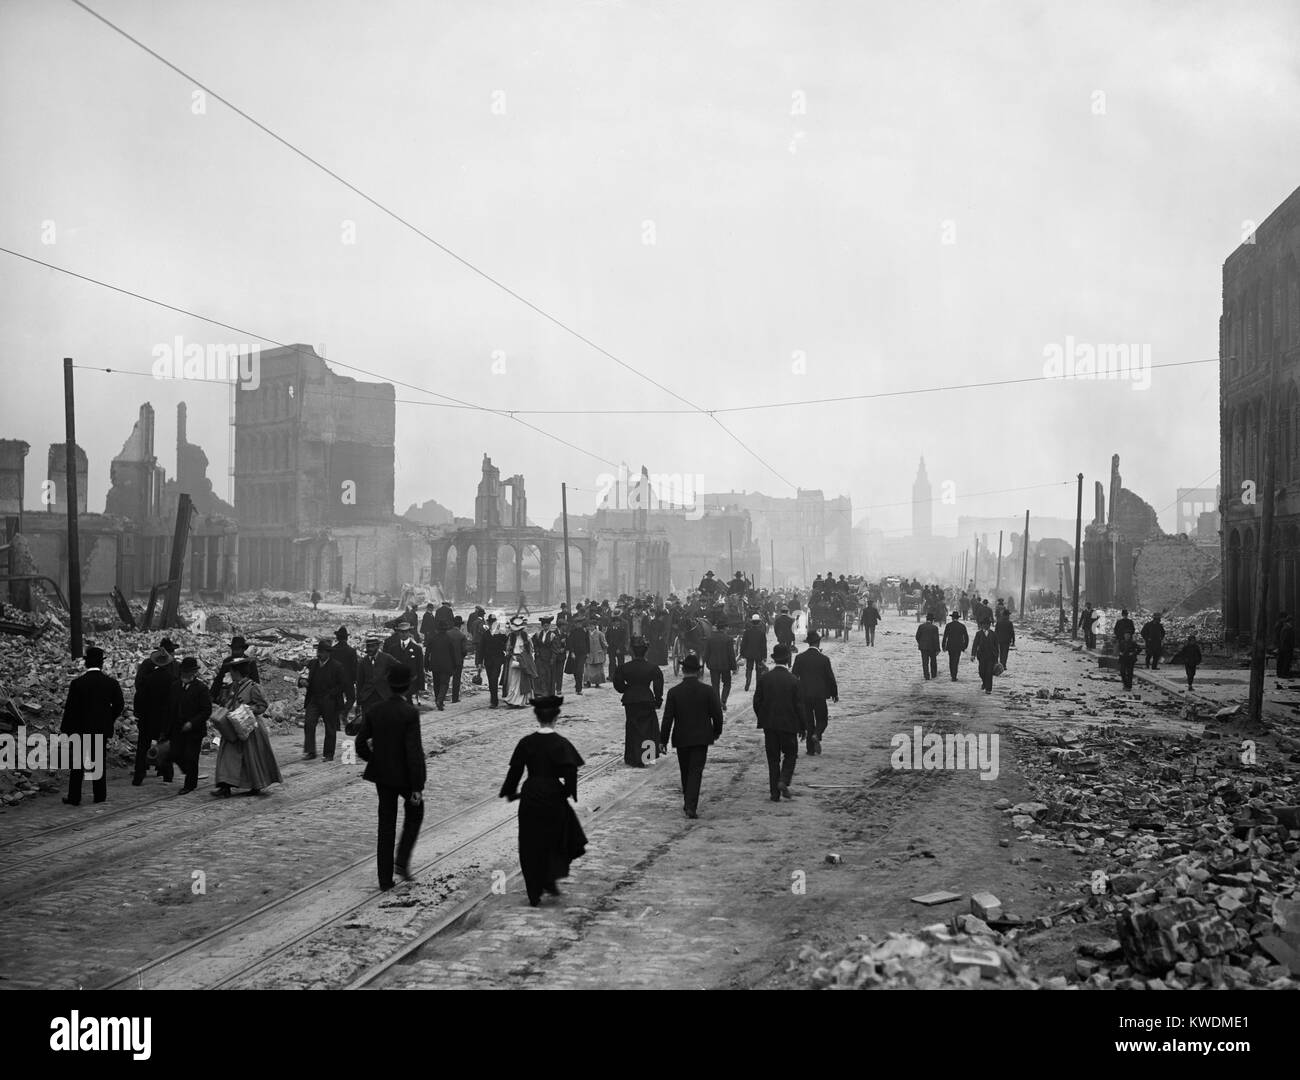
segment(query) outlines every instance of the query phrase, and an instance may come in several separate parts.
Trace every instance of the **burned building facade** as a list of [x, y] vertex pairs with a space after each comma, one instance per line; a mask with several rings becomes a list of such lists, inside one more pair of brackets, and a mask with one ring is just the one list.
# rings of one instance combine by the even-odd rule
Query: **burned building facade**
[[1222, 593], [1225, 633], [1229, 641], [1250, 635], [1254, 631], [1262, 516], [1259, 495], [1265, 483], [1266, 452], [1271, 452], [1276, 498], [1272, 542], [1272, 581], [1267, 602], [1270, 627], [1280, 610], [1295, 611], [1300, 605], [1300, 271], [1300, 191], [1296, 189], [1223, 264], [1222, 311], [1220, 322], [1220, 436]]
[[[207, 455], [185, 439], [185, 404], [178, 406], [177, 480], [169, 481], [154, 451], [155, 412], [151, 404], [142, 404], [130, 433], [109, 467], [110, 485], [103, 513], [87, 512], [89, 462], [83, 448], [73, 447], [77, 482], [77, 519], [82, 594], [93, 601], [107, 598], [116, 587], [126, 596], [145, 594], [166, 581], [180, 493], [191, 494], [194, 500], [180, 587], [194, 595], [227, 596], [235, 589], [236, 528], [231, 507], [215, 496], [206, 474]], [[39, 574], [48, 577], [66, 594], [68, 587], [67, 444], [52, 444], [47, 457], [47, 474], [39, 493], [24, 491], [22, 471], [29, 444], [16, 440], [0, 440], [0, 487], [10, 574]], [[10, 597], [23, 607], [26, 590], [10, 589]]]
[[390, 384], [368, 383], [335, 374], [310, 346], [296, 345], [261, 352], [258, 381], [235, 389], [235, 512], [239, 522], [239, 585], [242, 590], [263, 587], [291, 590], [342, 589], [347, 583], [364, 592], [391, 589], [397, 579], [403, 541], [393, 513], [395, 452], [395, 390]]

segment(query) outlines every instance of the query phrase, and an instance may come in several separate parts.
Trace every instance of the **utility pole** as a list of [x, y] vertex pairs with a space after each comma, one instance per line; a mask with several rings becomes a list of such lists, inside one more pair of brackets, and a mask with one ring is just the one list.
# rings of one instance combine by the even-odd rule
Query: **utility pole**
[[68, 560], [68, 596], [70, 611], [70, 656], [75, 659], [83, 657], [82, 623], [81, 572], [77, 510], [78, 502], [73, 374], [73, 358], [64, 358], [66, 469], [65, 485], [67, 498], [68, 530], [67, 548]]
[[729, 573], [733, 575], [735, 571], [734, 564], [734, 549], [732, 541], [732, 533], [730, 529], [728, 532], [729, 554]]
[[979, 551], [979, 539], [977, 534], [974, 538], [974, 551], [972, 585], [972, 590], [977, 592], [978, 565]]
[[1075, 542], [1074, 559], [1072, 619], [1072, 638], [1077, 639], [1078, 635], [1079, 615], [1079, 601], [1080, 583], [1079, 579], [1081, 544], [1082, 514], [1083, 482], [1084, 475], [1081, 471], [1077, 476], [1076, 536]]
[[1273, 530], [1275, 495], [1274, 404], [1276, 397], [1275, 377], [1271, 377], [1271, 391], [1264, 397], [1265, 405], [1262, 432], [1264, 451], [1264, 472], [1262, 488], [1256, 488], [1261, 505], [1260, 546], [1255, 595], [1255, 626], [1249, 690], [1249, 717], [1256, 722], [1261, 721], [1268, 631], [1268, 603], [1273, 545]]
[[774, 550], [774, 538], [770, 538], [770, 567], [771, 587], [774, 592], [775, 589], [775, 573]]
[[1064, 586], [1064, 573], [1066, 560], [1064, 556], [1058, 562], [1058, 632], [1063, 632], [1065, 628], [1065, 618], [1063, 598]]
[[1023, 546], [1022, 571], [1022, 578], [1020, 594], [1020, 604], [1019, 617], [1023, 619], [1024, 615], [1026, 595], [1027, 567], [1029, 535], [1029, 511], [1026, 509], [1024, 531], [1022, 540]]
[[1000, 588], [1000, 579], [1003, 544], [1003, 530], [999, 529], [999, 539], [996, 576], [995, 585], [995, 597]]
[[564, 564], [566, 609], [572, 613], [570, 569], [569, 537], [567, 515], [567, 484], [562, 483], [562, 525], [564, 549]]
[[176, 626], [177, 614], [184, 571], [184, 561], [193, 511], [192, 501], [189, 493], [181, 493], [179, 497], [171, 551], [167, 590], [164, 601], [161, 626], [166, 629]]

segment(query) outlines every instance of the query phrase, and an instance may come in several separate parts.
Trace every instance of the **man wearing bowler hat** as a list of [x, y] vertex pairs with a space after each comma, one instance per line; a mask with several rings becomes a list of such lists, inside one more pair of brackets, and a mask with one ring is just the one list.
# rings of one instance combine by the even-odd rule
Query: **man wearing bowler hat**
[[753, 699], [753, 707], [757, 717], [757, 726], [764, 731], [765, 750], [769, 768], [770, 799], [774, 802], [791, 798], [790, 787], [798, 754], [798, 740], [806, 735], [807, 725], [804, 709], [799, 697], [798, 681], [789, 669], [791, 655], [788, 647], [777, 644], [771, 655], [774, 667], [759, 677]]
[[186, 794], [196, 789], [201, 746], [212, 710], [212, 701], [207, 687], [197, 676], [199, 666], [196, 657], [186, 657], [180, 662], [178, 683], [172, 687], [166, 735], [170, 742], [170, 757], [186, 778], [179, 794]]
[[685, 816], [691, 819], [697, 818], [700, 789], [709, 746], [720, 738], [724, 723], [721, 703], [718, 692], [700, 679], [702, 665], [698, 655], [689, 654], [681, 661], [682, 681], [667, 692], [659, 741], [663, 751], [670, 742], [677, 752], [683, 792]]
[[[421, 738], [419, 711], [405, 698], [410, 689], [412, 672], [403, 664], [389, 670], [386, 676], [391, 697], [365, 712], [356, 741], [356, 754], [368, 763], [362, 777], [376, 785], [378, 800], [377, 869], [380, 890], [388, 890], [394, 886], [394, 871], [405, 880], [410, 880], [410, 861], [424, 815], [423, 792], [426, 781], [425, 754]], [[394, 853], [398, 799], [404, 800], [403, 828]]]
[[323, 637], [318, 640], [316, 656], [306, 667], [304, 680], [305, 688], [304, 760], [314, 759], [316, 755], [316, 729], [318, 722], [323, 721], [325, 728], [323, 760], [333, 761], [340, 711], [348, 696], [343, 668], [332, 656], [333, 641]]
[[[955, 610], [951, 612], [951, 620], [944, 628], [941, 644], [943, 651], [947, 652], [949, 658], [951, 681], [957, 681], [960, 660], [969, 643], [969, 636], [965, 625], [960, 620], [959, 611]], [[982, 622], [987, 617], [981, 614], [980, 618]]]
[[810, 756], [820, 754], [822, 738], [828, 725], [827, 698], [838, 702], [838, 689], [831, 662], [819, 649], [820, 637], [815, 631], [810, 631], [806, 638], [807, 649], [794, 658], [791, 672], [799, 682], [800, 698], [808, 715], [807, 749]]

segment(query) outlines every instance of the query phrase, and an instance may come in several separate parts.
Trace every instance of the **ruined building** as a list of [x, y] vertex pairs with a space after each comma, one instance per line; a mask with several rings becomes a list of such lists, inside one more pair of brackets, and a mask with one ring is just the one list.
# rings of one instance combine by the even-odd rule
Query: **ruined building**
[[1268, 602], [1268, 623], [1271, 628], [1279, 610], [1295, 611], [1300, 604], [1300, 269], [1300, 192], [1298, 188], [1257, 227], [1253, 235], [1228, 256], [1223, 266], [1220, 330], [1220, 474], [1222, 479], [1221, 552], [1224, 571], [1221, 588], [1226, 636], [1229, 640], [1254, 634], [1261, 510], [1258, 493], [1263, 488], [1266, 450], [1271, 450], [1276, 496], [1272, 542], [1273, 566]]
[[[563, 535], [555, 530], [548, 531], [528, 522], [524, 476], [517, 474], [503, 481], [499, 469], [485, 453], [482, 462], [482, 473], [475, 499], [475, 517], [472, 525], [427, 530], [431, 554], [431, 578], [452, 600], [469, 600], [513, 606], [521, 594], [546, 605], [564, 597], [563, 558]], [[571, 536], [569, 545], [572, 592], [574, 601], [590, 595], [595, 584], [595, 556], [599, 544], [591, 536]]]
[[410, 535], [399, 526], [393, 512], [394, 486], [395, 391], [391, 384], [367, 383], [335, 374], [309, 345], [293, 345], [260, 353], [260, 377], [254, 390], [243, 384], [235, 392], [235, 509], [239, 524], [239, 588], [267, 587], [288, 590], [340, 590], [350, 583], [358, 591], [388, 591], [400, 584], [399, 568], [409, 564]]
[[[206, 455], [184, 439], [184, 403], [178, 411], [177, 470], [183, 481], [169, 481], [154, 452], [154, 409], [146, 402], [120, 452], [110, 463], [110, 485], [104, 513], [87, 513], [88, 461], [83, 449], [74, 447], [82, 594], [90, 601], [104, 601], [116, 586], [126, 596], [146, 594], [167, 578], [178, 494], [186, 490], [198, 500], [191, 524], [181, 588], [197, 595], [227, 596], [234, 588], [236, 529], [228, 506], [214, 496], [206, 476]], [[4, 518], [9, 573], [34, 573], [49, 576], [66, 595], [68, 583], [67, 554], [66, 444], [52, 444], [47, 460], [47, 477], [34, 499], [24, 490], [22, 471], [29, 444], [16, 440], [0, 440], [0, 512]], [[26, 607], [25, 598], [10, 588], [10, 598]]]

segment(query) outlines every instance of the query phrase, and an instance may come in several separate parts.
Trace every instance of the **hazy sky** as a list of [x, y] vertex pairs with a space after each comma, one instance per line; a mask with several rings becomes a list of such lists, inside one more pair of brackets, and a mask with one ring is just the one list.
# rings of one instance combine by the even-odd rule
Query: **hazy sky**
[[[1223, 259], [1300, 181], [1300, 5], [1275, 3], [915, 3], [351, 2], [91, 0], [91, 6], [389, 208], [634, 367], [705, 409], [1039, 376], [1050, 344], [1145, 344], [1155, 365], [1215, 357]], [[329, 357], [476, 403], [505, 409], [683, 408], [679, 402], [557, 329], [211, 99], [195, 113], [194, 86], [66, 0], [2, 0], [0, 21], [0, 245], [281, 341], [324, 345]], [[1074, 514], [1074, 486], [978, 495], [1072, 479], [1105, 480], [1116, 451], [1126, 480], [1173, 524], [1175, 488], [1218, 479], [1217, 365], [1152, 371], [1147, 390], [1122, 381], [1063, 381], [719, 415], [790, 483], [849, 496], [875, 527], [906, 531], [911, 481], [922, 453], [936, 487], [950, 480], [957, 501], [934, 507], [938, 531], [963, 514]], [[63, 440], [61, 360], [147, 372], [157, 343], [256, 341], [0, 254], [0, 435], [30, 441], [29, 492], [43, 479], [48, 443]], [[429, 497], [470, 515], [482, 454], [528, 479], [531, 518], [549, 525], [567, 480], [574, 511], [589, 511], [605, 464], [494, 415], [398, 404], [396, 510]], [[530, 417], [597, 456], [660, 472], [704, 473], [706, 488], [794, 492], [703, 415]], [[228, 395], [216, 388], [78, 372], [78, 440], [90, 453], [90, 509], [102, 510], [110, 464], [145, 399], [158, 410], [157, 452], [172, 474], [175, 402], [189, 401], [190, 439], [205, 446], [224, 495]], [[436, 400], [399, 387], [398, 399]]]

